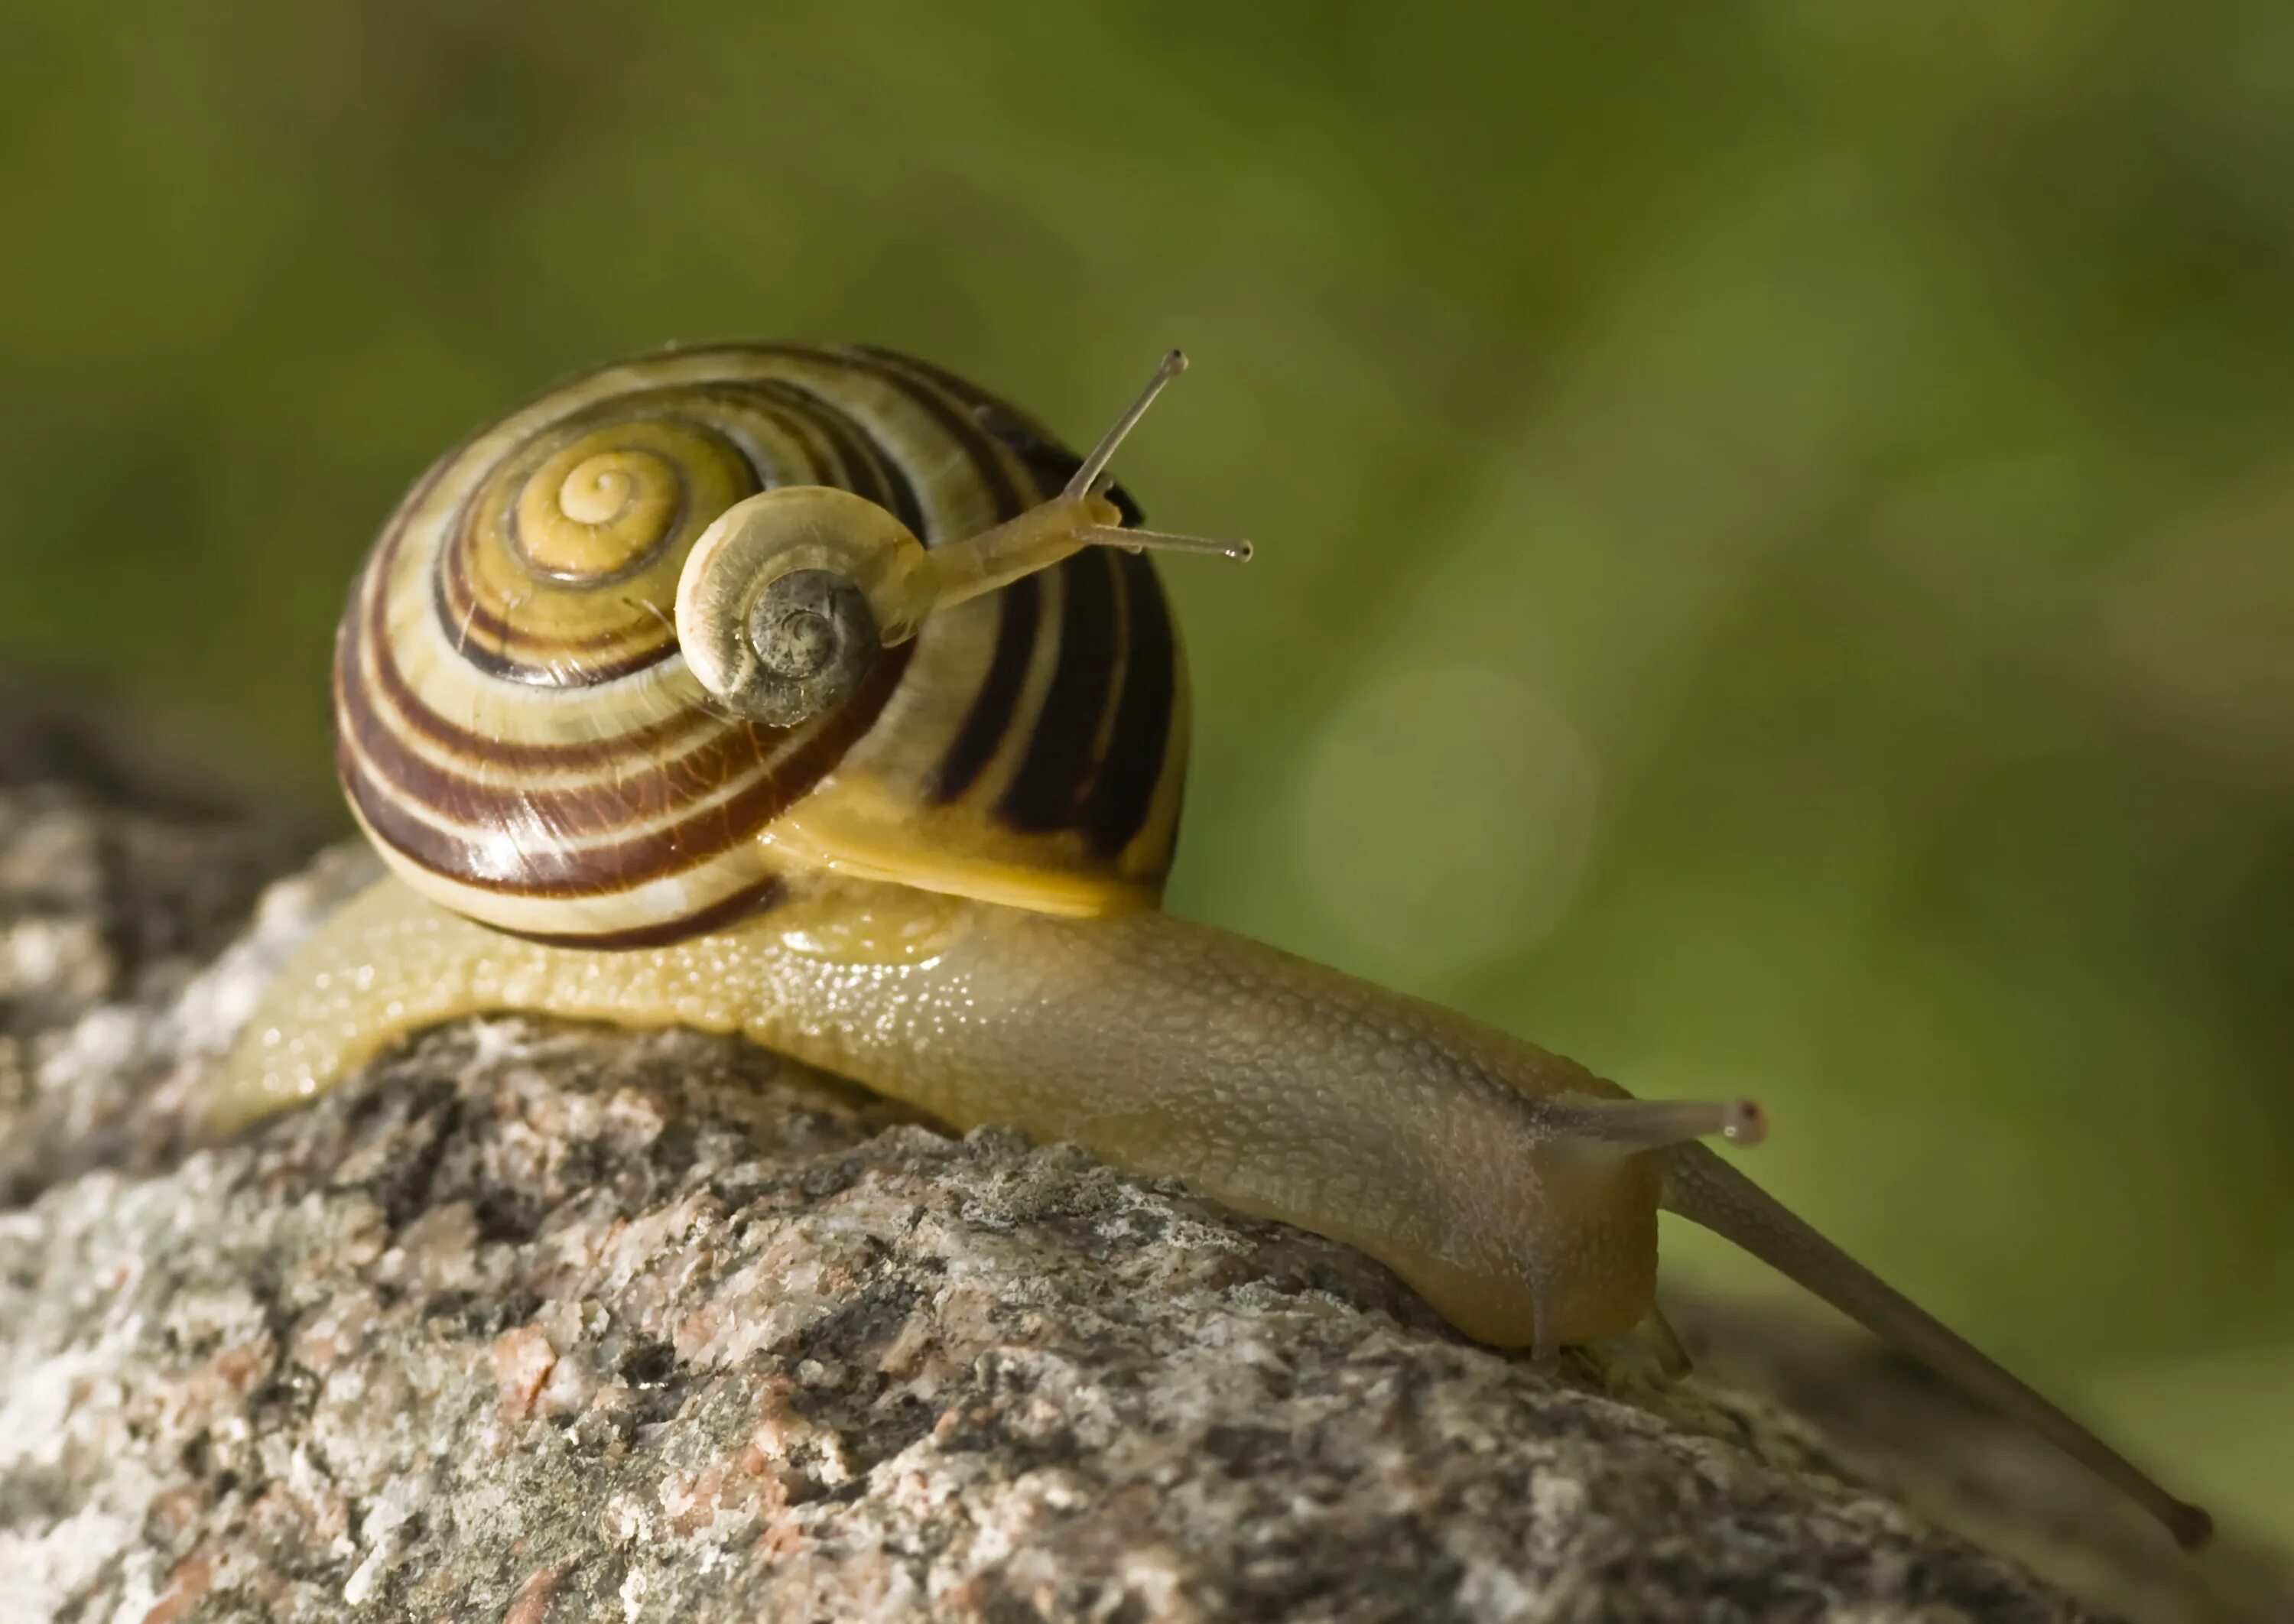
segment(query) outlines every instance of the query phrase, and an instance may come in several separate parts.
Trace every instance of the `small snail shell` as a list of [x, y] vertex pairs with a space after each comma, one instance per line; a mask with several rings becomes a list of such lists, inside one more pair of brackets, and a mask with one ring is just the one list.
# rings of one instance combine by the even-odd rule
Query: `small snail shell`
[[[412, 490], [370, 554], [338, 637], [334, 684], [339, 771], [354, 811], [396, 873], [444, 905], [505, 930], [557, 941], [621, 946], [676, 938], [751, 910], [793, 869], [827, 869], [1057, 912], [1095, 914], [1154, 902], [1175, 840], [1187, 735], [1184, 671], [1163, 593], [1146, 558], [1091, 547], [988, 596], [944, 592], [919, 611], [933, 552], [1043, 510], [1079, 464], [1021, 413], [948, 375], [878, 351], [746, 344], [683, 350], [596, 371], [561, 386], [449, 452]], [[802, 603], [757, 567], [777, 547], [785, 571], [842, 577], [852, 592], [816, 579]], [[1125, 499], [1085, 492], [1075, 523], [1119, 524]]]
[[677, 597], [675, 622], [688, 666], [701, 686], [741, 713], [777, 727], [798, 727], [850, 698], [889, 641], [880, 603], [896, 618], [928, 571], [922, 544], [885, 509], [834, 487], [799, 487], [762, 493], [729, 508], [704, 532], [688, 558]]

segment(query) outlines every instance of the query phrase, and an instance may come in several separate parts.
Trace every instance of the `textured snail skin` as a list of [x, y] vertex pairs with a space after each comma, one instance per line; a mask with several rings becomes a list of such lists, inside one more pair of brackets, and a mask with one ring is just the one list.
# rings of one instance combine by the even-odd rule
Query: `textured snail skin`
[[1150, 910], [1082, 922], [860, 881], [817, 881], [742, 926], [660, 946], [614, 953], [542, 946], [476, 926], [386, 879], [353, 900], [278, 978], [216, 1100], [219, 1125], [240, 1124], [315, 1092], [407, 1031], [466, 1013], [504, 1010], [736, 1033], [868, 1085], [959, 1128], [1008, 1122], [1045, 1139], [1071, 1139], [1132, 1171], [1180, 1175], [1213, 1199], [1356, 1245], [1386, 1263], [1468, 1335], [1500, 1345], [1530, 1344], [1540, 1308], [1556, 1341], [1578, 1344], [1631, 1328], [1653, 1306], [1659, 1159], [1560, 1138], [1540, 1123], [1536, 1101], [1556, 1092], [1616, 1099], [1623, 1092], [1570, 1062], [1459, 1016], [1238, 937]]

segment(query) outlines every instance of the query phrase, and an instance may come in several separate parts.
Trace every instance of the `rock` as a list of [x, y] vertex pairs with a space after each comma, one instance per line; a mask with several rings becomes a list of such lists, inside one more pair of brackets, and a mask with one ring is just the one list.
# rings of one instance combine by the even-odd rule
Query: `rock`
[[[171, 1158], [199, 1056], [220, 1047], [246, 1011], [186, 1006], [181, 993], [247, 923], [248, 911], [266, 882], [305, 857], [317, 842], [306, 819], [255, 809], [256, 798], [175, 759], [183, 745], [162, 743], [169, 729], [132, 727], [104, 712], [0, 681], [0, 1207], [24, 1203], [45, 1183], [90, 1165], [153, 1168]], [[173, 1083], [173, 1108], [153, 1110], [151, 1096]]]
[[[225, 1146], [186, 1150], [198, 1078], [283, 951], [370, 868], [340, 855], [271, 891], [251, 931], [201, 970], [265, 868], [299, 855], [248, 822], [157, 808], [88, 781], [10, 784], [0, 727], [0, 935], [10, 968], [0, 1018], [15, 1068], [0, 1098], [0, 1158], [15, 1205], [0, 1212], [0, 1624], [20, 1620], [588, 1619], [1641, 1619], [2070, 1620], [2102, 1616], [1856, 1480], [1842, 1448], [1777, 1404], [1698, 1381], [1666, 1384], [1633, 1348], [1572, 1356], [1557, 1379], [1456, 1338], [1385, 1271], [1343, 1247], [990, 1129], [953, 1141], [899, 1108], [735, 1041], [492, 1018], [429, 1033], [324, 1100]], [[2256, 1560], [2189, 1562], [2080, 1478], [2041, 1472], [2043, 1510], [1957, 1482], [1962, 1522], [2146, 1619], [2283, 1616], [2280, 1576]], [[1855, 1365], [1854, 1391], [1945, 1417], [1981, 1459], [2028, 1463], [2046, 1451], [1887, 1363], [1806, 1350], [1860, 1346], [1732, 1311], [1719, 1322], [1732, 1348], [1789, 1347], [1804, 1391]]]

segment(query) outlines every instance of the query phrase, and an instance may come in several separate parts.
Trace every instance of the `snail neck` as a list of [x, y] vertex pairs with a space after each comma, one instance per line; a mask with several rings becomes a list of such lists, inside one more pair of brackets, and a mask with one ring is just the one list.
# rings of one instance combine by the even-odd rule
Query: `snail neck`
[[910, 638], [929, 614], [997, 589], [1062, 562], [1094, 542], [1096, 533], [1120, 529], [1123, 515], [1106, 496], [1060, 496], [1051, 499], [993, 528], [961, 540], [937, 546], [923, 556], [928, 568], [920, 572], [906, 613], [890, 617], [882, 635], [888, 646]]

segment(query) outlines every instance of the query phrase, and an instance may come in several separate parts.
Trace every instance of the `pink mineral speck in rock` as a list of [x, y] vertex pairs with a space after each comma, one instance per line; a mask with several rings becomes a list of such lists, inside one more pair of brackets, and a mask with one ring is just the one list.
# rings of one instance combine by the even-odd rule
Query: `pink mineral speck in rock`
[[505, 1332], [493, 1343], [490, 1355], [496, 1380], [501, 1390], [504, 1418], [514, 1421], [526, 1417], [558, 1359], [546, 1334], [531, 1323]]
[[142, 1624], [172, 1624], [193, 1610], [211, 1587], [215, 1570], [211, 1559], [204, 1553], [195, 1553], [177, 1564], [169, 1577], [167, 1586], [142, 1618]]
[[535, 1406], [541, 1413], [555, 1416], [568, 1415], [585, 1409], [598, 1386], [595, 1374], [577, 1352], [557, 1357], [536, 1394]]
[[564, 1565], [553, 1565], [538, 1570], [525, 1581], [502, 1615], [502, 1624], [541, 1624], [565, 1572]]

